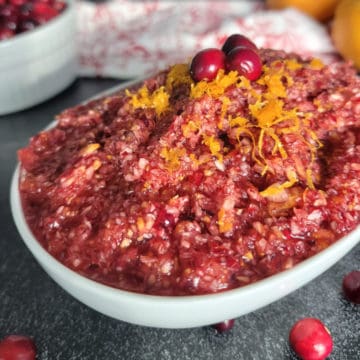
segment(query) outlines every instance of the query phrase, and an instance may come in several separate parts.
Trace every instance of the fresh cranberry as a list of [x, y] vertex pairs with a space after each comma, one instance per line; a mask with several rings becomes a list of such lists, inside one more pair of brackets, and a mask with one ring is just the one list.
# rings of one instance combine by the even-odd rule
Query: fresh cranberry
[[254, 50], [250, 48], [244, 47], [236, 47], [227, 54], [225, 62], [227, 71], [236, 71], [250, 80], [256, 80], [260, 77], [262, 70], [262, 62], [258, 53]]
[[9, 3], [16, 6], [20, 6], [26, 3], [29, 0], [9, 0]]
[[56, 1], [53, 5], [54, 9], [55, 9], [59, 12], [63, 11], [65, 9], [66, 5], [66, 3], [62, 1]]
[[19, 7], [19, 11], [21, 15], [22, 18], [31, 16], [32, 10], [33, 8], [33, 4], [31, 3], [25, 3]]
[[190, 68], [190, 72], [192, 77], [194, 81], [208, 80], [209, 81], [213, 80], [216, 76], [219, 70], [225, 68], [225, 54], [221, 50], [214, 48], [208, 48], [203, 50], [196, 54], [191, 63]]
[[14, 32], [16, 32], [18, 25], [18, 16], [15, 14], [10, 15], [12, 16], [8, 16], [4, 22], [4, 23], [6, 27]]
[[16, 34], [13, 31], [7, 28], [0, 28], [0, 40], [3, 40], [8, 39], [14, 36]]
[[289, 340], [291, 346], [297, 355], [303, 360], [324, 360], [331, 353], [333, 346], [333, 341], [329, 331], [319, 319], [313, 318], [304, 318], [295, 323], [293, 327], [290, 329]]
[[37, 25], [37, 22], [35, 20], [29, 19], [25, 19], [21, 21], [18, 26], [18, 31], [19, 33], [27, 31], [34, 29]]
[[6, 4], [0, 7], [0, 16], [7, 18], [13, 16], [17, 14], [17, 9], [14, 5], [10, 4]]
[[1, 27], [5, 27], [15, 32], [17, 27], [18, 16], [18, 12], [16, 7], [10, 4], [7, 4], [7, 5], [0, 7], [0, 17]]
[[346, 275], [343, 280], [342, 286], [344, 295], [348, 300], [356, 304], [360, 304], [360, 271], [358, 270], [354, 270]]
[[33, 4], [33, 13], [34, 19], [40, 23], [40, 24], [46, 22], [50, 20], [58, 15], [58, 11], [52, 7], [51, 6], [51, 5], [44, 3], [38, 2]]
[[222, 48], [222, 51], [226, 54], [227, 54], [236, 47], [242, 46], [245, 47], [250, 48], [257, 51], [257, 47], [250, 39], [243, 35], [239, 34], [234, 34], [230, 36], [229, 36], [225, 42]]
[[231, 330], [233, 328], [235, 321], [234, 319], [228, 319], [230, 320], [226, 320], [220, 323], [214, 324], [213, 327], [220, 333], [222, 333]]
[[0, 343], [0, 360], [36, 360], [36, 347], [32, 339], [26, 336], [18, 335], [9, 335], [3, 339]]

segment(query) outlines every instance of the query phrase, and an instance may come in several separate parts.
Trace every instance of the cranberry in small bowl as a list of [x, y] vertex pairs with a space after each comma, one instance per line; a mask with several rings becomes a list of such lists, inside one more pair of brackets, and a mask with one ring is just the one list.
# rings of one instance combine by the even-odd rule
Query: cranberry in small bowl
[[6, 0], [0, 7], [0, 116], [23, 110], [46, 100], [57, 94], [71, 84], [75, 80], [77, 69], [77, 60], [75, 38], [75, 12], [73, 0], [61, 1], [63, 0], [49, 1], [27, 0], [11, 1]]

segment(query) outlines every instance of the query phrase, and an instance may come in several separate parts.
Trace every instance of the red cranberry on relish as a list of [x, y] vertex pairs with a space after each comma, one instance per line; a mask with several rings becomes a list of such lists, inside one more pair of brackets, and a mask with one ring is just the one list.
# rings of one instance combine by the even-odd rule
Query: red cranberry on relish
[[228, 319], [230, 320], [226, 320], [220, 323], [214, 324], [213, 327], [214, 328], [220, 333], [222, 333], [231, 330], [233, 328], [235, 321], [234, 319]]
[[226, 54], [228, 54], [233, 48], [241, 46], [250, 48], [257, 51], [257, 47], [250, 39], [243, 35], [239, 34], [233, 34], [227, 38], [222, 48], [222, 51]]
[[212, 48], [207, 48], [197, 53], [192, 60], [190, 67], [190, 73], [194, 81], [198, 81], [205, 80], [209, 81], [213, 80], [216, 76], [219, 70], [225, 68], [225, 54], [220, 49]]
[[360, 304], [360, 271], [358, 270], [354, 270], [346, 275], [343, 280], [342, 286], [344, 295], [346, 299], [356, 304]]
[[256, 80], [260, 77], [262, 70], [262, 62], [260, 57], [256, 51], [250, 48], [241, 46], [233, 49], [227, 54], [225, 62], [227, 71], [236, 71], [250, 80]]
[[333, 347], [333, 341], [329, 331], [323, 323], [319, 319], [313, 318], [303, 318], [294, 324], [290, 331], [289, 338], [290, 345], [298, 356], [303, 360], [323, 360], [327, 358], [331, 352]]
[[36, 347], [32, 339], [29, 337], [21, 335], [9, 335], [3, 339], [0, 343], [0, 359], [5, 360], [36, 360]]

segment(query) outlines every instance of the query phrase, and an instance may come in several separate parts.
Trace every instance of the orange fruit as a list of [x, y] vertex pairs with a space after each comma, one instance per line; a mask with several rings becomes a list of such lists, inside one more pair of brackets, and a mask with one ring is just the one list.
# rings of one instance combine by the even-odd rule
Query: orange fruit
[[360, 27], [359, 29], [360, 21], [360, 0], [341, 0], [335, 12], [331, 33], [334, 44], [338, 51], [345, 59], [353, 61], [355, 66], [360, 70]]
[[327, 20], [333, 16], [336, 6], [339, 2], [339, 0], [266, 0], [267, 8], [274, 9], [282, 9], [288, 7], [293, 7], [298, 9], [318, 20], [323, 21]]

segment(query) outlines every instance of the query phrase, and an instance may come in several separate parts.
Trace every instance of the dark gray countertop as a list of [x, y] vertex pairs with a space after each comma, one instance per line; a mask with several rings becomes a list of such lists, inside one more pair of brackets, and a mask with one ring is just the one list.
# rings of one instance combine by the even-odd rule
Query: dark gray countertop
[[0, 116], [0, 298], [0, 338], [12, 333], [20, 333], [34, 337], [39, 353], [38, 360], [62, 359], [66, 360], [87, 359], [186, 360], [210, 359], [225, 360], [249, 359], [262, 360], [297, 359], [290, 351], [287, 340], [289, 329], [298, 318], [311, 316], [320, 318], [331, 331], [334, 341], [334, 349], [330, 359], [337, 360], [360, 360], [360, 306], [353, 305], [344, 300], [341, 293], [341, 282], [344, 275], [352, 270], [360, 268], [360, 244], [332, 268], [306, 286], [267, 307], [237, 319], [234, 328], [228, 333], [219, 334], [211, 327], [177, 330], [156, 329], [137, 326], [111, 319], [92, 310], [71, 297], [52, 281], [36, 262], [21, 240], [13, 223], [9, 205], [9, 185], [16, 162], [16, 150], [26, 144], [29, 138], [47, 125], [55, 115], [65, 108], [74, 105], [104, 89], [117, 84], [115, 80], [79, 79], [67, 90], [50, 101], [26, 111], [7, 116]]

